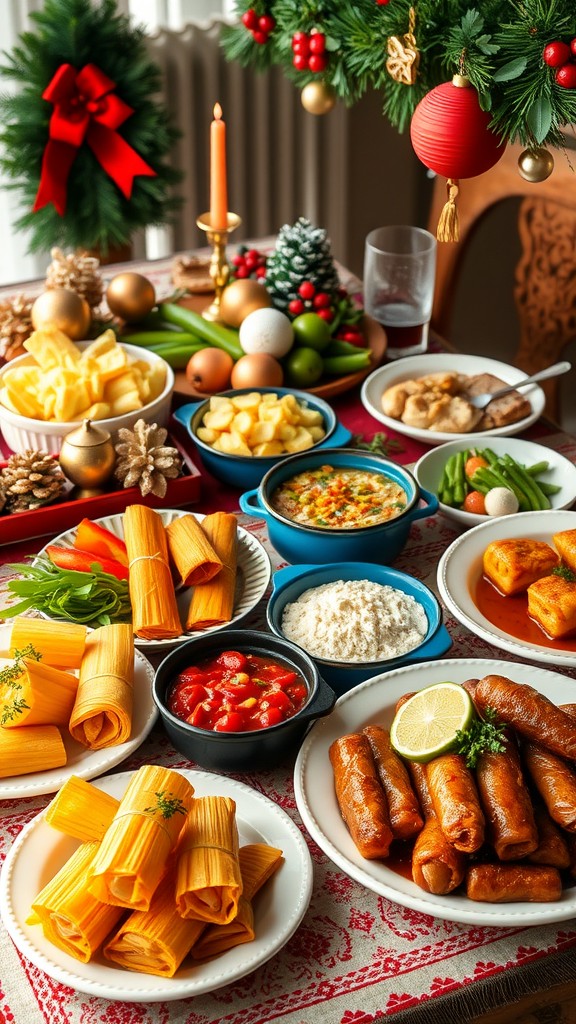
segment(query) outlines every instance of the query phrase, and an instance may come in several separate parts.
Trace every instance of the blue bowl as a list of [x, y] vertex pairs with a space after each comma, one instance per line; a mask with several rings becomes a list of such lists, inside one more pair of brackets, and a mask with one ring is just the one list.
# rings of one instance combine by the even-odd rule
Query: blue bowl
[[[412, 522], [436, 513], [439, 503], [437, 497], [420, 487], [413, 476], [408, 470], [377, 454], [352, 449], [334, 448], [327, 451], [311, 450], [288, 457], [267, 472], [257, 489], [245, 492], [239, 498], [240, 509], [246, 514], [266, 521], [270, 540], [277, 552], [288, 562], [295, 564], [307, 563], [314, 564], [348, 561], [359, 561], [388, 565], [400, 554], [406, 543]], [[278, 486], [300, 472], [316, 469], [328, 462], [330, 465], [380, 473], [393, 480], [403, 488], [408, 498], [406, 509], [398, 516], [388, 521], [369, 526], [349, 529], [332, 529], [309, 526], [291, 520], [274, 510], [270, 502], [272, 496]]]
[[383, 586], [389, 586], [411, 596], [424, 608], [428, 621], [428, 630], [421, 643], [414, 649], [397, 657], [373, 662], [345, 662], [317, 657], [308, 652], [315, 662], [321, 675], [334, 691], [340, 695], [368, 678], [399, 667], [440, 657], [452, 646], [452, 640], [442, 621], [442, 613], [440, 605], [433, 593], [420, 581], [395, 569], [370, 563], [342, 562], [322, 566], [316, 565], [288, 566], [277, 571], [273, 577], [273, 590], [267, 606], [267, 619], [269, 627], [279, 638], [288, 639], [282, 630], [282, 618], [286, 605], [297, 600], [303, 592], [335, 581], [368, 580]]
[[[205, 467], [214, 477], [239, 489], [257, 487], [265, 473], [289, 455], [269, 456], [247, 456], [227, 454], [216, 450], [198, 438], [197, 432], [208, 409], [210, 399], [187, 404], [175, 410], [174, 417], [188, 431], [196, 446]], [[222, 397], [235, 396], [252, 392], [276, 394], [280, 396], [293, 394], [299, 403], [321, 413], [326, 433], [323, 439], [313, 446], [309, 451], [315, 451], [322, 448], [344, 446], [350, 441], [352, 434], [338, 421], [334, 412], [328, 403], [312, 394], [288, 388], [245, 388], [221, 392]]]

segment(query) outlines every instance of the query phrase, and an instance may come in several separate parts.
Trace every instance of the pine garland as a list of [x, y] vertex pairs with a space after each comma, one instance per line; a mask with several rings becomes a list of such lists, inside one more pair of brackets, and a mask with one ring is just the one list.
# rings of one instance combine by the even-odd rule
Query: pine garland
[[[397, 130], [406, 131], [417, 103], [428, 92], [460, 71], [468, 76], [479, 93], [481, 105], [493, 115], [491, 125], [506, 141], [531, 145], [562, 145], [562, 128], [576, 123], [576, 89], [564, 89], [555, 82], [555, 69], [548, 67], [541, 59], [545, 45], [559, 39], [569, 44], [576, 36], [576, 5], [573, 0], [481, 0], [392, 0], [382, 5], [373, 0], [355, 0], [350, 5], [324, 0], [271, 0], [236, 0], [238, 18], [250, 8], [273, 15], [276, 25], [266, 44], [257, 44], [242, 23], [226, 28], [222, 41], [227, 58], [262, 69], [277, 64], [301, 88], [314, 79], [329, 84], [344, 103], [353, 104], [370, 88], [382, 94], [383, 113]], [[393, 80], [386, 70], [387, 42], [391, 36], [403, 37], [409, 30], [410, 8], [415, 10], [415, 35], [420, 56], [416, 81], [410, 86]], [[314, 28], [325, 33], [329, 62], [320, 76], [293, 68], [291, 43], [294, 33]]]
[[[14, 226], [31, 231], [30, 252], [47, 251], [54, 245], [73, 248], [98, 249], [103, 256], [113, 247], [125, 245], [138, 228], [166, 223], [180, 202], [169, 193], [181, 175], [171, 167], [167, 157], [177, 135], [164, 108], [152, 97], [160, 90], [160, 71], [147, 55], [144, 29], [134, 28], [126, 16], [117, 12], [115, 0], [45, 0], [42, 10], [29, 15], [37, 30], [22, 33], [19, 41], [0, 69], [0, 76], [16, 85], [16, 93], [0, 95], [0, 166], [9, 181], [8, 187], [16, 191], [24, 212]], [[117, 131], [156, 173], [155, 177], [136, 176], [130, 199], [125, 198], [86, 144], [80, 145], [69, 175], [66, 211], [61, 216], [51, 203], [33, 213], [53, 106], [41, 97], [57, 70], [67, 62], [79, 70], [93, 63], [115, 83], [115, 93], [134, 110]]]

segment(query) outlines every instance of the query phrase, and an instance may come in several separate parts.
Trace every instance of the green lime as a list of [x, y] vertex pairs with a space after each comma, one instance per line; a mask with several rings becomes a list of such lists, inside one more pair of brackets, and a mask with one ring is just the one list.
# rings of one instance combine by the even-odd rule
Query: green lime
[[315, 384], [323, 374], [323, 361], [321, 356], [315, 349], [308, 347], [298, 347], [293, 349], [283, 361], [289, 383], [294, 386], [306, 388]]
[[458, 730], [464, 731], [469, 727], [475, 715], [474, 705], [468, 692], [460, 685], [450, 682], [441, 682], [418, 691], [399, 708], [393, 721], [390, 732], [390, 743], [398, 754], [410, 760], [423, 763], [451, 750], [456, 742], [456, 734]]
[[296, 345], [303, 346], [319, 351], [323, 351], [330, 344], [331, 338], [331, 333], [329, 325], [324, 319], [314, 312], [308, 312], [297, 316], [292, 322], [293, 331]]

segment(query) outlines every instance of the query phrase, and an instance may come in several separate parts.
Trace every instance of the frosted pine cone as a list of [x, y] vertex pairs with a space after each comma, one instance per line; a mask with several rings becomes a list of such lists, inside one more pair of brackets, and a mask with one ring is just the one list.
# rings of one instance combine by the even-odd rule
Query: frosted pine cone
[[103, 291], [103, 282], [99, 269], [100, 264], [98, 258], [81, 251], [66, 255], [60, 248], [56, 247], [51, 250], [52, 262], [47, 269], [46, 284], [47, 289], [64, 288], [75, 292], [87, 301], [91, 309], [98, 307], [102, 301]]
[[64, 492], [66, 480], [56, 459], [44, 451], [27, 450], [23, 453], [12, 455], [0, 473], [0, 488], [4, 493], [6, 501], [6, 512], [13, 513], [36, 509], [56, 501]]
[[20, 293], [11, 299], [0, 302], [0, 357], [7, 361], [26, 353], [23, 343], [29, 337], [33, 330], [31, 318], [31, 311], [33, 300]]
[[166, 493], [168, 479], [176, 478], [180, 472], [182, 460], [177, 449], [164, 444], [167, 436], [167, 429], [159, 427], [156, 423], [147, 424], [142, 418], [135, 423], [133, 431], [123, 427], [118, 431], [120, 442], [114, 446], [118, 457], [115, 470], [115, 475], [125, 488], [138, 486], [143, 497], [150, 493], [162, 498]]

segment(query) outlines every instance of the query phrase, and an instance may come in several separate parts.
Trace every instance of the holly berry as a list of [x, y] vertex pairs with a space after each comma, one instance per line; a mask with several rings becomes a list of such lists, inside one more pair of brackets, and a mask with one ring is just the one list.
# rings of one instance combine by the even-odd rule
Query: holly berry
[[276, 24], [275, 20], [273, 16], [269, 14], [264, 14], [258, 18], [258, 28], [263, 32], [270, 34], [274, 29]]
[[308, 58], [306, 54], [298, 53], [294, 53], [292, 63], [295, 68], [302, 71], [308, 69]]
[[316, 54], [324, 54], [326, 47], [326, 38], [324, 33], [318, 31], [311, 34], [309, 45], [310, 52]]
[[555, 80], [558, 85], [566, 89], [576, 89], [576, 64], [572, 63], [565, 63], [562, 67], [558, 68], [555, 74]]
[[570, 59], [570, 50], [567, 44], [561, 41], [553, 41], [546, 45], [543, 51], [542, 57], [544, 62], [550, 67], [554, 68], [558, 68], [565, 64]]
[[262, 45], [266, 44], [268, 40], [268, 33], [258, 29], [252, 32], [254, 40], [257, 44]]
[[248, 249], [244, 246], [241, 246], [231, 260], [233, 268], [233, 276], [237, 278], [242, 279], [253, 277], [259, 278], [264, 276], [266, 272], [266, 256], [256, 249]]
[[293, 36], [291, 45], [293, 49], [297, 46], [305, 44], [308, 47], [308, 37], [306, 33], [302, 31], [296, 31]]
[[245, 27], [250, 30], [257, 28], [258, 24], [258, 17], [256, 12], [254, 8], [249, 8], [242, 14], [241, 20]]
[[327, 308], [319, 308], [315, 310], [315, 311], [318, 316], [329, 323], [334, 319], [334, 310]]
[[295, 316], [299, 316], [301, 314], [305, 312], [305, 307], [304, 302], [300, 299], [294, 299], [289, 302], [288, 307], [289, 312]]
[[311, 72], [318, 73], [324, 71], [328, 63], [328, 57], [324, 54], [312, 53], [308, 60], [308, 67]]
[[313, 296], [312, 302], [313, 308], [317, 311], [321, 309], [330, 307], [331, 303], [331, 296], [327, 293], [321, 292]]
[[311, 299], [315, 296], [316, 289], [313, 283], [309, 281], [304, 281], [299, 285], [298, 291], [299, 295], [304, 299]]

